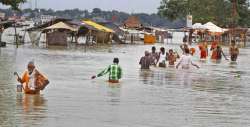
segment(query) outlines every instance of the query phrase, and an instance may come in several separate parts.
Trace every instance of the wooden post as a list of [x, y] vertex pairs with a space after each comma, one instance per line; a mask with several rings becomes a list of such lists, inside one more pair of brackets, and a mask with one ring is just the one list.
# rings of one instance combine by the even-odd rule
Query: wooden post
[[14, 24], [15, 37], [16, 48], [18, 48], [18, 39], [16, 26], [16, 21]]
[[[103, 37], [102, 42], [103, 40], [103, 45], [105, 42], [105, 37]], [[107, 34], [105, 32], [101, 32], [105, 35]]]

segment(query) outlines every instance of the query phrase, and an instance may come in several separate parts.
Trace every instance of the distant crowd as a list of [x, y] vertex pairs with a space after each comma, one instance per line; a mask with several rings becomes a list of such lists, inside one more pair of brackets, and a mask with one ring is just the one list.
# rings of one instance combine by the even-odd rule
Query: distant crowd
[[[176, 51], [172, 50], [174, 49], [169, 49], [168, 53], [165, 48], [161, 47], [159, 52], [156, 51], [156, 47], [153, 46], [151, 50], [153, 50], [151, 52], [147, 51], [145, 51], [145, 56], [141, 57], [139, 64], [141, 65], [141, 69], [150, 69], [150, 66], [160, 67], [164, 68], [168, 66], [169, 67], [176, 67], [177, 69], [181, 66], [182, 69], [189, 69], [192, 64], [194, 66], [198, 68], [200, 67], [192, 61], [192, 56], [196, 53], [196, 49], [192, 47], [190, 49], [187, 43], [183, 43], [180, 47], [182, 51], [181, 57]], [[229, 60], [226, 56], [218, 42], [215, 41], [211, 43], [210, 53], [211, 51], [211, 60], [213, 61], [220, 62], [224, 56], [225, 60]], [[200, 52], [200, 60], [205, 60], [208, 58], [209, 54], [208, 43], [206, 42], [202, 42], [198, 44], [198, 48]], [[229, 52], [230, 58], [232, 62], [236, 62], [238, 57], [239, 51], [239, 49], [236, 44], [234, 40], [233, 42], [232, 40], [230, 48], [229, 46]], [[177, 61], [178, 60], [178, 64], [175, 64]]]

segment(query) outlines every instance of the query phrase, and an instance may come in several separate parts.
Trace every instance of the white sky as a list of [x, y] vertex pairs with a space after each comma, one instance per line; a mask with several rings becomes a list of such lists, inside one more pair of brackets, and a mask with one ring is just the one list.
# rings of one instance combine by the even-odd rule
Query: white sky
[[[157, 11], [157, 9], [160, 5], [160, 1], [162, 0], [37, 0], [37, 3], [38, 8], [46, 8], [46, 9], [50, 8], [56, 10], [71, 9], [78, 8], [82, 10], [88, 9], [86, 10], [92, 11], [93, 8], [100, 8], [103, 10], [115, 10], [122, 11], [130, 13], [142, 13], [140, 12], [147, 13], [156, 13]], [[36, 0], [26, 0], [29, 2], [23, 5], [22, 4], [22, 8], [30, 8], [30, 7], [34, 8], [35, 6], [35, 2]], [[0, 8], [5, 8], [5, 7], [1, 5]]]

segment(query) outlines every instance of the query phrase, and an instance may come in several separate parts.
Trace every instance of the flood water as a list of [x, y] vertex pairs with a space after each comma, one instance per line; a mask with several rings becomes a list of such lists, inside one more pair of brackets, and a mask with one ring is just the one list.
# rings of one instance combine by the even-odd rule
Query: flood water
[[[36, 47], [29, 45], [22, 46], [17, 49], [13, 45], [8, 45], [8, 47], [0, 49], [0, 127], [6, 127], [90, 127], [230, 127], [250, 127], [250, 121], [250, 50], [249, 48], [242, 49], [237, 65], [232, 65], [223, 59], [221, 63], [205, 62], [199, 62], [197, 53], [194, 59], [202, 68], [187, 71], [170, 68], [163, 69], [157, 68], [153, 68], [149, 71], [141, 71], [138, 62], [145, 50], [150, 50], [151, 45], [126, 45], [104, 46], [98, 46], [85, 49], [84, 47], [74, 48], [60, 48], [56, 47], [50, 48]], [[26, 67], [27, 62], [34, 59], [38, 69], [48, 77], [49, 77], [50, 83], [46, 89], [39, 95], [25, 95], [20, 93], [16, 93], [16, 85], [18, 84], [12, 73], [16, 71], [22, 73]], [[106, 77], [90, 80], [91, 76], [99, 72], [110, 64], [111, 64], [114, 57], [119, 57], [121, 65], [124, 71], [123, 78], [120, 84], [109, 84]], [[179, 50], [177, 45], [156, 44], [157, 49], [162, 46]], [[228, 54], [227, 48], [224, 53]]]

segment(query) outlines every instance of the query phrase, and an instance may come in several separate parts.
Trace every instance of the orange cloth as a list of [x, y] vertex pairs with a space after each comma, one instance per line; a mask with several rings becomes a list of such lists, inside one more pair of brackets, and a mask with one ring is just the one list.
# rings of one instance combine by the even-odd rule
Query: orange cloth
[[154, 44], [156, 41], [156, 37], [152, 35], [149, 35], [145, 34], [144, 37], [144, 44]]
[[194, 55], [195, 51], [196, 52], [195, 48], [190, 48], [190, 54], [193, 55]]
[[107, 82], [112, 83], [119, 83], [119, 80], [110, 80]]
[[207, 51], [204, 45], [199, 45], [200, 53], [200, 59], [206, 59], [207, 55]]
[[28, 71], [25, 71], [22, 77], [23, 87], [25, 94], [39, 94], [41, 89], [42, 91], [46, 86], [48, 83], [48, 79], [39, 72], [40, 71], [34, 70], [35, 72], [35, 85], [37, 88], [36, 90], [32, 90], [28, 87], [29, 81], [29, 76]]
[[217, 60], [217, 50], [215, 48], [212, 52], [212, 54], [211, 59], [216, 60]]

